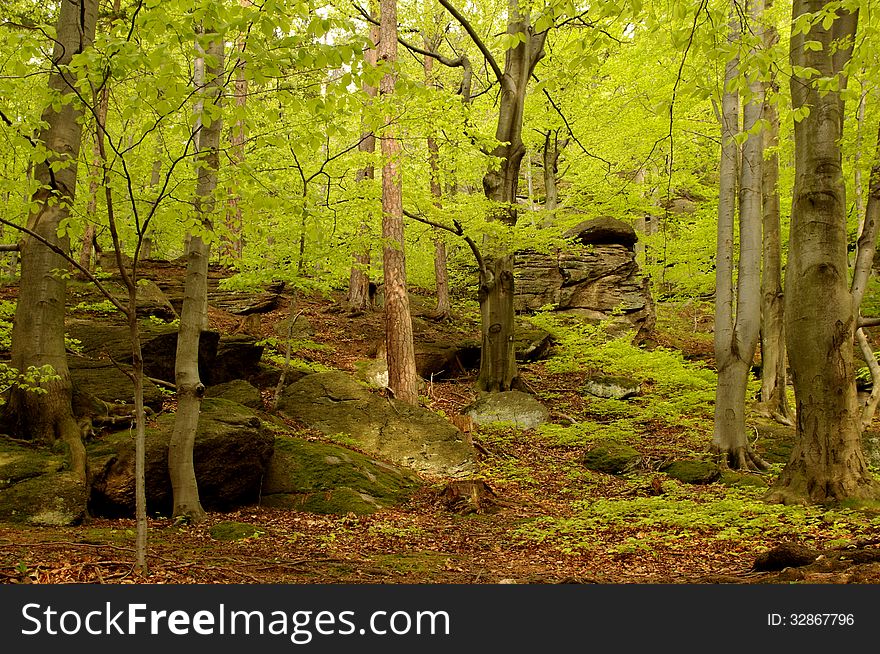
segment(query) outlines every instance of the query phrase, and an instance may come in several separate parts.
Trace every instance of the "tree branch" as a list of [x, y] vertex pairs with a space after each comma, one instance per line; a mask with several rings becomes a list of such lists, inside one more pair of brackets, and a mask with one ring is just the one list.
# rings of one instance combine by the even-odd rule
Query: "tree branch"
[[481, 274], [488, 274], [488, 270], [478, 247], [471, 237], [465, 234], [462, 226], [457, 220], [453, 220], [453, 227], [429, 219], [420, 215], [404, 209], [404, 215], [416, 221], [451, 233], [462, 238], [470, 248], [474, 256]]
[[503, 84], [503, 73], [497, 62], [488, 48], [469, 21], [447, 0], [439, 0], [440, 4], [448, 11], [465, 30], [482, 54], [493, 71], [498, 82]]

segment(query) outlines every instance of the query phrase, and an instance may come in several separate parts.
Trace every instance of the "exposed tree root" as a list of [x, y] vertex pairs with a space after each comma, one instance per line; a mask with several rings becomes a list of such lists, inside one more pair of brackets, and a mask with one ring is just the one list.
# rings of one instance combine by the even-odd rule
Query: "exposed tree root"
[[750, 445], [736, 447], [729, 450], [724, 450], [713, 444], [712, 449], [712, 453], [715, 457], [718, 464], [722, 469], [737, 470], [746, 470], [754, 472], [763, 472], [769, 469], [769, 464], [758, 455]]

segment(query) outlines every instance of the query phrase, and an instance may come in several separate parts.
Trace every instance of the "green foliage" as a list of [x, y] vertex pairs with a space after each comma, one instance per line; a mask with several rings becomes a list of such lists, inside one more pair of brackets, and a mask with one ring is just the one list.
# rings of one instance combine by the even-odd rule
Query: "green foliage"
[[[569, 518], [538, 518], [517, 529], [516, 538], [525, 543], [539, 543], [555, 547], [567, 554], [610, 547], [609, 553], [633, 552], [633, 547], [650, 548], [659, 545], [674, 547], [676, 542], [698, 537], [711, 540], [747, 543], [750, 539], [769, 538], [778, 540], [807, 537], [817, 533], [828, 538], [852, 540], [856, 535], [880, 527], [880, 519], [846, 508], [828, 510], [822, 507], [792, 506], [764, 503], [761, 498], [762, 489], [713, 487], [709, 492], [694, 497], [683, 485], [668, 481], [663, 483], [668, 495], [622, 499], [600, 499], [572, 504], [576, 515]], [[633, 531], [640, 533], [637, 538], [627, 535]], [[625, 540], [619, 541], [616, 534], [624, 536]]]
[[81, 302], [72, 307], [71, 311], [76, 312], [78, 311], [102, 315], [110, 315], [116, 313], [118, 310], [111, 301], [107, 300], [95, 302]]
[[[30, 366], [23, 372], [0, 362], [0, 395], [12, 388], [17, 388], [29, 392], [43, 394], [47, 392], [41, 385], [47, 382], [57, 381], [61, 379], [50, 365], [38, 367]], [[5, 401], [0, 398], [0, 402]]]

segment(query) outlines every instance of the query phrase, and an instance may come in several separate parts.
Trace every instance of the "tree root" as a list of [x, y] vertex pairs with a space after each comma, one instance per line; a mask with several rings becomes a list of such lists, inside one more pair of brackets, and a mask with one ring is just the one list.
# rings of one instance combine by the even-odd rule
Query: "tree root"
[[748, 445], [736, 447], [730, 450], [724, 450], [713, 444], [712, 453], [715, 457], [718, 464], [723, 470], [745, 470], [755, 472], [764, 472], [770, 469], [770, 465], [757, 454], [752, 447]]

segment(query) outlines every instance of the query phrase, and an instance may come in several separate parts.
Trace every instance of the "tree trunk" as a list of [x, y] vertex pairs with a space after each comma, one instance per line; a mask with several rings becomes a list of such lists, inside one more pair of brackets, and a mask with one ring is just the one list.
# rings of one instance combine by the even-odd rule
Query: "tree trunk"
[[[745, 413], [748, 378], [758, 341], [760, 319], [761, 195], [762, 135], [750, 135], [743, 148], [742, 165], [740, 169], [739, 220], [740, 241], [736, 294], [733, 285], [737, 148], [734, 137], [738, 130], [738, 94], [729, 90], [727, 84], [737, 76], [738, 61], [734, 58], [727, 65], [725, 77], [725, 91], [722, 101], [722, 157], [720, 173], [716, 294], [715, 354], [718, 379], [715, 407], [715, 420], [712, 449], [722, 457], [722, 462], [736, 468], [767, 467], [751, 450], [745, 428]], [[746, 132], [753, 127], [762, 114], [761, 83], [753, 82], [750, 87], [752, 97], [743, 110], [743, 127]], [[741, 32], [734, 9], [731, 20], [731, 40], [739, 40]], [[763, 0], [751, 0], [752, 17], [759, 19], [763, 6]]]
[[544, 207], [548, 210], [555, 210], [558, 205], [558, 193], [557, 182], [558, 164], [559, 156], [558, 131], [548, 130], [545, 134], [543, 154], [543, 171], [545, 191], [545, 198]]
[[[367, 242], [370, 234], [370, 225], [368, 220], [363, 220], [358, 229], [358, 233], [360, 240], [356, 245], [356, 250], [353, 256], [354, 260], [350, 275], [348, 298], [349, 310], [353, 312], [363, 312], [372, 307], [370, 299], [369, 284], [370, 250]], [[372, 45], [365, 53], [365, 65], [375, 67], [377, 62], [377, 46], [380, 39], [379, 26], [372, 25], [370, 31], [370, 41]], [[372, 155], [375, 151], [375, 135], [371, 132], [366, 132], [358, 147], [359, 151]], [[356, 182], [362, 183], [368, 180], [373, 180], [375, 176], [373, 164], [368, 164], [357, 172]], [[365, 84], [363, 90], [368, 99], [365, 111], [369, 111], [373, 99], [377, 94], [377, 90], [373, 85]], [[375, 19], [376, 15], [375, 0], [370, 2], [370, 13]]]
[[[525, 40], [506, 52], [505, 65], [500, 80], [501, 88], [496, 139], [499, 143], [492, 154], [499, 162], [498, 169], [491, 169], [484, 175], [483, 184], [486, 197], [497, 204], [490, 218], [512, 226], [517, 222], [516, 200], [520, 166], [525, 150], [522, 140], [523, 115], [528, 83], [537, 61], [542, 57], [546, 32], [535, 34], [529, 25], [528, 16], [522, 14], [517, 0], [509, 0], [507, 34], [525, 34]], [[495, 253], [485, 257], [485, 266], [481, 271], [478, 295], [481, 311], [481, 362], [477, 385], [480, 390], [492, 392], [512, 390], [520, 385], [515, 355], [514, 330], [514, 255], [510, 253]]]
[[[822, 502], [876, 496], [877, 484], [868, 470], [861, 447], [853, 364], [854, 334], [857, 316], [848, 282], [847, 239], [845, 224], [845, 195], [840, 144], [843, 124], [843, 101], [839, 90], [820, 94], [814, 82], [794, 74], [790, 81], [793, 109], [809, 106], [810, 114], [795, 124], [795, 172], [785, 304], [786, 335], [796, 402], [796, 442], [790, 459], [768, 496], [771, 501], [794, 502]], [[832, 42], [855, 38], [858, 14], [843, 12], [827, 30], [822, 24], [813, 25], [808, 33], [791, 36], [791, 64], [816, 69], [819, 78], [832, 77], [841, 72], [852, 51], [845, 46], [832, 50]], [[793, 0], [793, 20], [807, 12], [822, 12], [829, 0]], [[805, 49], [806, 40], [820, 42], [821, 50]]]
[[[175, 366], [175, 378], [178, 404], [174, 428], [169, 448], [169, 468], [173, 491], [173, 516], [198, 521], [204, 517], [204, 511], [200, 503], [193, 462], [193, 448], [199, 417], [200, 407], [205, 388], [200, 380], [198, 366], [199, 337], [206, 325], [207, 277], [210, 248], [208, 240], [201, 235], [212, 231], [212, 215], [215, 209], [213, 193], [217, 183], [217, 172], [219, 165], [219, 147], [222, 122], [217, 116], [207, 124], [202, 123], [200, 127], [197, 188], [194, 202], [196, 214], [200, 218], [202, 233], [191, 234], [187, 256], [187, 268]], [[224, 48], [224, 40], [218, 34], [205, 51], [211, 63], [207, 70], [208, 86], [199, 90], [206, 100], [219, 107], [221, 100]]]
[[[441, 231], [435, 228], [434, 241], [435, 248], [434, 261], [437, 304], [433, 316], [436, 320], [447, 320], [451, 318], [451, 304], [449, 290], [446, 245]], [[434, 206], [438, 209], [442, 209], [442, 190], [439, 171], [439, 146], [434, 136], [427, 136], [428, 159], [430, 172], [430, 188]], [[432, 57], [424, 57], [424, 69], [426, 80], [426, 85], [430, 88], [436, 88], [436, 84], [432, 74], [434, 61]], [[425, 49], [430, 50], [435, 50], [438, 44], [426, 38]]]
[[[778, 113], [768, 97], [770, 91], [776, 90], [775, 82], [765, 83], [765, 95], [762, 118], [766, 121], [764, 131], [764, 150], [769, 153], [763, 161], [763, 258], [761, 288], [761, 410], [764, 415], [787, 425], [794, 424], [786, 393], [787, 373], [784, 327], [784, 298], [782, 280], [781, 238], [780, 229], [780, 200], [778, 186], [779, 158], [776, 150], [778, 146], [779, 120]], [[770, 48], [778, 41], [778, 34], [774, 26], [768, 26], [764, 36], [765, 47]]]
[[[5, 411], [5, 421], [17, 436], [49, 444], [61, 439], [69, 449], [72, 471], [84, 481], [87, 477], [87, 460], [79, 429], [71, 408], [71, 384], [64, 345], [66, 282], [56, 271], [67, 269], [67, 261], [32, 237], [25, 235], [21, 242], [21, 280], [12, 333], [11, 365], [22, 372], [31, 366], [51, 365], [60, 379], [40, 385], [46, 393], [35, 393], [13, 388]], [[34, 177], [41, 184], [31, 200], [33, 208], [27, 226], [46, 240], [68, 250], [68, 239], [58, 237], [58, 225], [67, 219], [74, 199], [82, 131], [81, 123], [82, 109], [76, 100], [56, 109], [49, 105], [40, 117], [43, 125], [38, 137], [50, 154], [47, 160], [34, 166]], [[55, 45], [52, 57], [54, 64], [49, 80], [50, 90], [68, 96], [75, 81], [66, 68], [74, 56], [84, 51], [94, 40], [97, 9], [97, 0], [80, 0], [61, 3]], [[52, 166], [60, 162], [67, 164], [53, 171]]]
[[[412, 325], [406, 281], [404, 232], [402, 194], [401, 146], [396, 136], [396, 129], [390, 110], [386, 115], [386, 128], [381, 140], [383, 160], [382, 181], [384, 287], [385, 305], [386, 353], [390, 388], [398, 400], [413, 404], [418, 403], [418, 376], [416, 372]], [[381, 24], [378, 57], [387, 68], [380, 85], [380, 91], [387, 103], [393, 94], [396, 77], [397, 55], [397, 13], [396, 0], [381, 0], [380, 8]]]
[[[245, 52], [246, 40], [243, 35], [236, 46], [239, 52], [235, 67], [236, 73], [234, 88], [235, 105], [240, 112], [231, 131], [230, 140], [230, 163], [235, 171], [241, 167], [245, 160], [245, 142], [246, 138], [244, 114], [247, 102], [248, 82], [245, 73], [245, 61], [241, 54]], [[241, 259], [243, 251], [242, 231], [243, 227], [243, 215], [240, 203], [240, 195], [237, 189], [237, 179], [229, 190], [229, 198], [227, 204], [225, 220], [225, 230], [222, 241], [221, 254], [226, 261], [236, 261]], [[250, 0], [239, 0], [240, 6], [246, 7], [250, 4]]]

